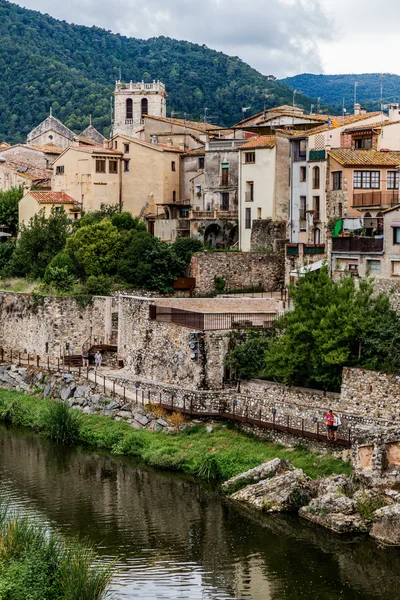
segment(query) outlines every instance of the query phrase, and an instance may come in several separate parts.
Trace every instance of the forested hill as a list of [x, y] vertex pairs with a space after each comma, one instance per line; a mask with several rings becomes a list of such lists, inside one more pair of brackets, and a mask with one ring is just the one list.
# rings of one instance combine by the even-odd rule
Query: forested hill
[[[322, 102], [327, 103], [339, 110], [342, 106], [344, 97], [346, 110], [352, 110], [354, 101], [354, 84], [358, 81], [357, 92], [357, 101], [371, 111], [380, 110], [380, 92], [381, 73], [329, 75], [309, 74], [305, 73], [281, 80], [282, 83], [311, 96], [320, 97]], [[386, 73], [382, 77], [383, 100], [384, 104], [400, 100], [400, 75]]]
[[[159, 79], [165, 83], [169, 94], [168, 107], [182, 116], [186, 111], [188, 118], [201, 119], [205, 106], [214, 123], [229, 126], [241, 119], [241, 107], [250, 106], [253, 114], [263, 109], [264, 95], [268, 95], [266, 107], [292, 103], [292, 92], [288, 87], [262, 75], [239, 59], [196, 44], [163, 37], [143, 40], [116, 35], [99, 28], [71, 25], [35, 11], [24, 9], [5, 0], [0, 0], [0, 141], [16, 142], [24, 140], [28, 132], [48, 115], [50, 104], [55, 115], [76, 132], [82, 131], [88, 124], [88, 115], [92, 113], [95, 126], [107, 135], [110, 122], [110, 100], [120, 68], [125, 81], [150, 81]], [[302, 95], [296, 95], [296, 104], [309, 110], [312, 100]]]

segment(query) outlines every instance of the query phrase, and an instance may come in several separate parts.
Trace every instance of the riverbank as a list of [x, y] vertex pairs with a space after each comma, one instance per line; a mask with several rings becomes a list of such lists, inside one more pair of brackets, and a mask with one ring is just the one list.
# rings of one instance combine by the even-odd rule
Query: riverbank
[[[188, 424], [183, 431], [175, 431], [163, 432], [134, 429], [127, 423], [104, 416], [79, 413], [73, 409], [68, 409], [79, 416], [79, 423], [73, 441], [77, 444], [83, 444], [96, 448], [108, 450], [115, 454], [139, 457], [152, 467], [184, 472], [204, 480], [225, 480], [275, 458], [289, 459], [295, 467], [302, 469], [310, 477], [314, 479], [335, 474], [349, 474], [353, 471], [351, 465], [328, 454], [322, 455], [299, 446], [292, 448], [285, 448], [277, 444], [268, 443], [246, 434], [239, 432], [237, 428], [228, 424]], [[49, 435], [49, 424], [47, 416], [51, 405], [55, 402], [44, 398], [39, 395], [35, 396], [12, 391], [0, 390], [0, 419], [16, 425], [30, 428], [42, 435]]]

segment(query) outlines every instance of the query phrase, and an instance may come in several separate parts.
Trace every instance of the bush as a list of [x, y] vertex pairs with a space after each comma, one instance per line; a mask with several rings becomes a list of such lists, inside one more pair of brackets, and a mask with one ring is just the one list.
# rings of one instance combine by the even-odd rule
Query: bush
[[111, 219], [112, 225], [116, 227], [120, 231], [128, 231], [133, 230], [146, 232], [146, 225], [137, 218], [132, 216], [130, 212], [122, 212], [120, 213], [115, 213]]
[[208, 454], [204, 456], [195, 470], [195, 474], [200, 478], [204, 480], [210, 481], [215, 480], [221, 477], [221, 475], [218, 462], [214, 455]]
[[68, 240], [66, 244], [65, 251], [72, 259], [76, 267], [78, 273], [83, 277], [107, 275], [115, 273], [118, 258], [121, 248], [121, 238], [120, 233], [116, 227], [112, 225], [111, 220], [105, 219], [99, 223], [79, 228]]
[[108, 276], [104, 275], [96, 276], [90, 276], [87, 280], [83, 287], [83, 292], [88, 295], [95, 296], [107, 296], [111, 295], [111, 291], [112, 281]]
[[183, 261], [186, 265], [189, 264], [194, 253], [198, 252], [204, 249], [203, 243], [195, 238], [178, 238], [172, 245], [174, 251], [178, 258]]
[[72, 444], [79, 440], [80, 414], [75, 410], [68, 407], [68, 405], [61, 401], [51, 401], [46, 415], [44, 419], [44, 427], [48, 436], [53, 440], [63, 444]]

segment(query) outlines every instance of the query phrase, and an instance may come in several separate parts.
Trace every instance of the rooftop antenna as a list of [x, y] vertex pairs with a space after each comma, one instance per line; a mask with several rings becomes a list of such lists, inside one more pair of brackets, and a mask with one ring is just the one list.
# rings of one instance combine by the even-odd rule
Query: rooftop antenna
[[119, 81], [123, 80], [122, 79], [122, 71], [120, 66], [119, 68]]
[[354, 85], [354, 106], [357, 102], [357, 88], [359, 84], [359, 82], [355, 82]]
[[204, 109], [204, 122], [206, 125], [207, 121], [207, 113], [209, 109], [210, 108], [206, 107]]
[[345, 98], [343, 97], [342, 107], [342, 111], [343, 117], [344, 117], [347, 111], [346, 112], [345, 103]]
[[92, 126], [92, 114], [90, 114], [89, 117], [89, 126]]
[[250, 106], [246, 107], [242, 107], [242, 120], [246, 119], [245, 118], [245, 113], [252, 107]]
[[53, 115], [53, 111], [51, 106], [50, 108], [50, 117], [54, 116]]
[[321, 98], [319, 96], [317, 99], [317, 112], [319, 115], [320, 111], [320, 102]]
[[295, 99], [297, 92], [297, 90], [293, 90], [293, 109], [295, 106]]
[[111, 129], [112, 129], [114, 121], [113, 116], [113, 96], [110, 96], [110, 115]]
[[310, 111], [310, 116], [314, 115], [313, 114], [314, 104], [311, 104]]

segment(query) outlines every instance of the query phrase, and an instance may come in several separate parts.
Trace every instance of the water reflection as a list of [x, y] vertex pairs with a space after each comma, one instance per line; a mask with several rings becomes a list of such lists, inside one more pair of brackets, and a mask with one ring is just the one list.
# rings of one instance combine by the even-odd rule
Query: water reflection
[[394, 600], [400, 587], [400, 552], [394, 549], [382, 550], [367, 538], [342, 538], [291, 517], [269, 516], [261, 517], [239, 509], [210, 490], [203, 488], [184, 477], [154, 471], [132, 460], [120, 459], [78, 448], [66, 450], [26, 433], [0, 428], [0, 483], [16, 502], [39, 512], [67, 535], [78, 534], [92, 539], [105, 557], [119, 556], [119, 571], [113, 586], [116, 598], [220, 600], [244, 599], [259, 600], [347, 599], [366, 600]]

